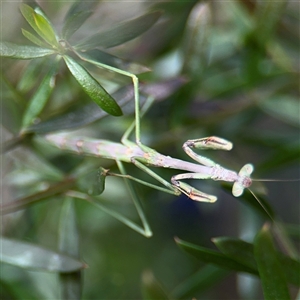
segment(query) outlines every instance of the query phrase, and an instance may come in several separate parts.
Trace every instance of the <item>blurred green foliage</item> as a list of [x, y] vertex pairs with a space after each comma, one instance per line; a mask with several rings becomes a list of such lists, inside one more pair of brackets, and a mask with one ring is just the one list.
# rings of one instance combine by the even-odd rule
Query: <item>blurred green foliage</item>
[[[270, 299], [295, 298], [299, 284], [297, 248], [299, 244], [299, 182], [254, 183], [252, 189], [278, 221], [278, 227], [262, 226], [268, 218], [249, 192], [239, 200], [231, 196], [227, 185], [205, 180], [191, 183], [201, 190], [217, 195], [219, 200], [214, 205], [194, 202], [183, 196], [177, 197], [134, 183], [154, 236], [148, 240], [106, 213], [111, 212], [138, 222], [138, 218], [123, 180], [115, 177], [107, 177], [104, 193], [96, 199], [107, 211], [85, 201], [72, 199], [64, 193], [87, 185], [90, 176], [101, 167], [118, 172], [114, 161], [73, 155], [51, 147], [43, 138], [44, 133], [69, 129], [76, 135], [118, 141], [133, 120], [132, 91], [130, 78], [94, 66], [83, 60], [74, 63], [75, 52], [68, 45], [76, 45], [80, 48], [91, 47], [87, 54], [95, 60], [138, 75], [141, 82], [141, 98], [156, 92], [156, 102], [141, 121], [143, 143], [164, 154], [188, 160], [180, 146], [187, 140], [213, 135], [223, 137], [233, 142], [235, 147], [230, 153], [214, 152], [204, 154], [234, 171], [250, 161], [255, 167], [253, 178], [300, 178], [299, 167], [300, 158], [299, 45], [299, 3], [284, 1], [240, 1], [101, 2], [83, 2], [72, 5], [64, 1], [42, 2], [40, 7], [33, 1], [25, 1], [19, 13], [16, 3], [2, 2], [1, 80], [2, 192], [2, 220], [3, 250], [8, 256], [2, 255], [1, 291], [3, 299], [163, 299]], [[152, 182], [144, 173], [128, 163], [127, 173], [140, 179]], [[99, 93], [111, 101], [114, 113], [97, 102]], [[69, 68], [52, 58], [53, 53], [68, 56]], [[168, 181], [175, 172], [171, 170], [154, 170]], [[93, 78], [97, 92], [90, 93], [83, 86]], [[117, 118], [104, 113], [90, 98], [109, 113], [119, 115], [119, 105], [125, 115]], [[86, 73], [76, 76], [79, 62]], [[57, 32], [62, 32], [63, 44]], [[45, 272], [35, 271], [41, 267]]]

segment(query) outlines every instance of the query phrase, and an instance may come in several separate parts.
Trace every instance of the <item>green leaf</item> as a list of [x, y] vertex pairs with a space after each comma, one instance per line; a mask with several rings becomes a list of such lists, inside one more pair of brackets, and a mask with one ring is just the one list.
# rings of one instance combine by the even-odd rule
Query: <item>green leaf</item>
[[[68, 198], [64, 200], [62, 209], [60, 217], [59, 228], [59, 250], [64, 253], [76, 258], [79, 258], [79, 236], [77, 228], [77, 224], [75, 208], [73, 199]], [[61, 299], [81, 299], [81, 289], [82, 283], [80, 270], [76, 271], [73, 272], [60, 274], [61, 294]]]
[[5, 214], [17, 211], [23, 209], [32, 204], [34, 204], [52, 196], [54, 196], [62, 193], [75, 186], [75, 184], [74, 179], [69, 179], [52, 185], [47, 188], [47, 189], [28, 196], [23, 197], [5, 204], [0, 205], [0, 210], [1, 214]]
[[57, 68], [57, 62], [46, 75], [41, 83], [39, 87], [29, 102], [23, 116], [22, 127], [24, 128], [34, 121], [35, 118], [40, 114], [42, 110], [45, 106], [55, 86], [54, 81]]
[[94, 12], [95, 8], [98, 4], [98, 2], [94, 1], [89, 2], [85, 1], [84, 2], [80, 1], [78, 1], [73, 3], [73, 4], [70, 8], [65, 17], [62, 31], [62, 35], [64, 39], [68, 40], [82, 25], [92, 14]]
[[92, 11], [83, 11], [75, 14], [69, 18], [68, 18], [64, 24], [62, 31], [62, 35], [64, 39], [68, 40], [81, 26], [91, 15], [92, 13]]
[[12, 58], [23, 59], [31, 59], [45, 56], [50, 55], [55, 53], [55, 51], [50, 49], [43, 48], [32, 46], [23, 46], [7, 42], [0, 42], [0, 56]]
[[[78, 128], [106, 117], [108, 114], [102, 110], [94, 103], [89, 103], [87, 104], [74, 107], [73, 105], [71, 110], [63, 113], [48, 120], [37, 124], [34, 124], [26, 128], [26, 132], [45, 133], [61, 130]], [[158, 83], [146, 84], [140, 84], [140, 95], [140, 105], [143, 106], [147, 99], [148, 98], [142, 94], [149, 95], [155, 98], [155, 101], [160, 101], [164, 100], [180, 87], [185, 81], [181, 78], [174, 78], [174, 79], [163, 81]], [[134, 111], [133, 85], [129, 85], [121, 88], [112, 94], [113, 98], [117, 101], [118, 105], [122, 108], [124, 115], [132, 115]]]
[[93, 101], [97, 104], [105, 111], [110, 114], [114, 116], [118, 116], [122, 115], [122, 111], [116, 102], [104, 88], [87, 72], [88, 71], [69, 56], [64, 56], [64, 59], [70, 71], [86, 93], [91, 97]]
[[256, 261], [258, 266], [259, 274], [261, 279], [264, 296], [265, 300], [272, 300], [291, 299], [289, 293], [286, 276], [285, 275], [276, 250], [274, 246], [271, 234], [269, 230], [269, 226], [265, 225], [262, 229], [257, 235], [255, 239], [254, 246], [254, 253]]
[[33, 87], [37, 85], [37, 79], [44, 68], [45, 66], [45, 59], [41, 58], [42, 59], [38, 59], [32, 60], [30, 61], [27, 66], [21, 74], [20, 79], [17, 85], [17, 90], [22, 92], [22, 94], [24, 94], [30, 91]]
[[256, 18], [254, 34], [255, 37], [262, 45], [269, 41], [276, 29], [277, 24], [284, 14], [286, 5], [288, 1], [284, 0], [279, 1], [264, 1], [256, 6]]
[[95, 49], [84, 52], [81, 52], [80, 55], [85, 58], [102, 64], [111, 66], [137, 75], [138, 74], [144, 73], [150, 71], [150, 69], [142, 65], [128, 61], [125, 60], [102, 51], [98, 49]]
[[49, 46], [33, 34], [30, 32], [24, 29], [20, 29], [22, 30], [22, 34], [29, 40], [33, 43], [39, 46], [39, 47], [46, 48]]
[[152, 300], [156, 299], [165, 300], [171, 299], [170, 298], [164, 290], [161, 285], [155, 278], [152, 272], [148, 271], [144, 271], [142, 277], [142, 289], [143, 299], [146, 300]]
[[211, 288], [215, 286], [223, 279], [230, 274], [230, 271], [218, 268], [212, 265], [206, 265], [198, 271], [190, 276], [186, 279], [172, 291], [172, 299], [191, 299], [196, 294], [202, 293]]
[[90, 49], [98, 47], [109, 48], [122, 44], [131, 40], [137, 37], [142, 34], [155, 24], [156, 22], [163, 13], [159, 11], [155, 11], [141, 16], [135, 19], [123, 22], [119, 24], [114, 27], [99, 33], [92, 35], [80, 42], [77, 46], [77, 48], [86, 49]]
[[[253, 244], [244, 241], [239, 239], [228, 237], [220, 237], [216, 238], [213, 238], [213, 241], [220, 251], [227, 256], [254, 269], [257, 269], [257, 264], [254, 255], [254, 248]], [[277, 252], [278, 258], [289, 283], [293, 284], [296, 286], [300, 286], [300, 272], [299, 274], [300, 266], [300, 262], [294, 259], [279, 252]]]
[[[35, 10], [29, 6], [23, 3], [20, 5], [20, 9], [22, 14], [26, 20], [39, 36], [45, 40], [48, 44], [57, 48], [61, 48], [57, 40], [56, 35], [50, 22], [42, 15], [41, 11], [37, 9]], [[39, 11], [40, 13], [36, 12]]]
[[298, 98], [287, 95], [277, 95], [263, 101], [259, 102], [261, 108], [267, 113], [273, 117], [277, 118], [282, 121], [288, 124], [295, 126], [300, 127], [300, 120], [299, 116], [300, 112], [299, 103], [299, 99], [296, 99]]
[[18, 267], [51, 272], [69, 272], [82, 269], [86, 267], [86, 265], [78, 260], [66, 255], [46, 249], [36, 245], [2, 237], [0, 240], [1, 246], [1, 253], [0, 258], [1, 262], [10, 264]]
[[232, 259], [233, 259], [253, 269], [257, 269], [257, 265], [254, 257], [253, 250], [253, 245], [244, 241], [241, 240], [228, 237], [219, 237], [217, 238], [213, 238], [212, 240], [221, 252]]
[[[2, 112], [1, 117], [1, 124], [7, 129], [12, 132], [17, 136], [19, 132], [21, 126], [22, 112], [23, 108], [22, 104], [24, 100], [19, 94], [15, 87], [7, 80], [3, 74], [0, 78], [1, 93], [0, 110]], [[3, 139], [1, 147], [4, 143]]]
[[249, 266], [242, 264], [236, 261], [217, 251], [202, 247], [186, 242], [176, 238], [175, 241], [179, 247], [188, 253], [194, 256], [201, 261], [205, 263], [213, 264], [219, 267], [235, 271], [244, 272], [257, 275], [257, 271]]

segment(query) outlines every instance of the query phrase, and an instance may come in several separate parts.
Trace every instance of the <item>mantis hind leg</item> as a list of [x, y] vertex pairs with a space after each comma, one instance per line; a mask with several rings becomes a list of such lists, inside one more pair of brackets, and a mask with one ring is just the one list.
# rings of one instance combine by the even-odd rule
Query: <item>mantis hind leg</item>
[[152, 232], [150, 227], [143, 210], [141, 201], [139, 199], [134, 188], [133, 187], [131, 183], [128, 179], [123, 165], [120, 161], [116, 160], [116, 162], [121, 173], [121, 177], [124, 177], [125, 182], [127, 186], [127, 188], [130, 194], [134, 204], [143, 226], [143, 230], [142, 227], [139, 231], [147, 237], [151, 237], [152, 236]]

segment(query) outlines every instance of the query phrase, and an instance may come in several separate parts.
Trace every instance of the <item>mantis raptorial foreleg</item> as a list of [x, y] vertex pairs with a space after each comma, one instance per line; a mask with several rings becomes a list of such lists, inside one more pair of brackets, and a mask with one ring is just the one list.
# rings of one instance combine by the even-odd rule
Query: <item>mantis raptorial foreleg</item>
[[215, 162], [203, 156], [201, 156], [195, 153], [191, 148], [193, 148], [205, 150], [209, 149], [218, 150], [227, 150], [227, 151], [231, 150], [233, 146], [232, 143], [224, 139], [217, 137], [212, 136], [212, 137], [190, 140], [186, 141], [183, 145], [183, 149], [191, 158], [200, 163], [206, 166], [208, 166], [213, 167], [217, 165]]
[[250, 176], [253, 170], [253, 166], [250, 164], [245, 165], [240, 171], [238, 175], [231, 171], [225, 169], [210, 159], [199, 155], [194, 152], [191, 148], [203, 149], [226, 150], [231, 150], [233, 146], [231, 142], [215, 136], [205, 138], [190, 140], [184, 143], [183, 148], [188, 155], [196, 161], [206, 166], [214, 168], [212, 174], [202, 173], [189, 173], [179, 174], [172, 177], [171, 180], [173, 186], [193, 200], [212, 203], [218, 200], [216, 196], [207, 194], [200, 191], [187, 184], [179, 181], [183, 179], [208, 179], [230, 181], [234, 181], [232, 192], [235, 197], [240, 196], [245, 188], [251, 185], [251, 181]]

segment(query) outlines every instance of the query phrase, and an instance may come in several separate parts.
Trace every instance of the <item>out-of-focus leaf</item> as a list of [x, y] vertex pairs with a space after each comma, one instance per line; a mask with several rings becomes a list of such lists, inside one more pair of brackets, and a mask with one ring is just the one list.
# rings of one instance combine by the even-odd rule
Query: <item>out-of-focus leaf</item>
[[157, 281], [152, 272], [148, 271], [144, 271], [142, 275], [142, 289], [143, 299], [146, 300], [152, 300], [156, 299], [165, 300], [171, 299], [170, 298], [164, 290], [159, 282]]
[[208, 2], [199, 2], [193, 9], [190, 14], [187, 24], [187, 38], [184, 44], [185, 48], [185, 60], [183, 69], [185, 74], [187, 70], [192, 74], [197, 77], [201, 76], [209, 61], [210, 52], [208, 48], [209, 44], [209, 31], [211, 27], [211, 8]]
[[73, 179], [68, 179], [66, 180], [52, 185], [47, 188], [47, 189], [29, 196], [25, 197], [0, 205], [0, 213], [2, 214], [6, 214], [20, 210], [25, 208], [30, 205], [55, 195], [60, 194], [75, 186], [75, 183]]
[[130, 20], [119, 24], [105, 31], [90, 36], [79, 43], [76, 47], [82, 49], [90, 49], [98, 47], [108, 48], [116, 46], [122, 44], [131, 40], [137, 37], [146, 31], [152, 26], [153, 26], [162, 14], [163, 13], [159, 11], [155, 11], [141, 16], [135, 19]]
[[[254, 249], [253, 244], [244, 241], [239, 239], [228, 237], [220, 237], [216, 238], [213, 238], [213, 241], [220, 251], [227, 256], [252, 268], [257, 270], [257, 264], [254, 255]], [[279, 252], [277, 252], [278, 258], [282, 267], [283, 272], [284, 272], [288, 282], [296, 286], [300, 286], [300, 272], [299, 274], [300, 266], [300, 262], [294, 259]]]
[[69, 56], [64, 56], [64, 59], [70, 71], [86, 93], [93, 99], [95, 103], [99, 105], [103, 110], [110, 114], [114, 116], [118, 116], [122, 115], [122, 111], [118, 105], [115, 101], [110, 95], [84, 68]]
[[30, 25], [37, 33], [37, 34], [45, 40], [49, 45], [54, 46], [59, 49], [59, 44], [57, 40], [56, 35], [51, 24], [49, 22], [43, 15], [38, 13], [33, 9], [29, 6], [23, 3], [20, 5], [20, 9], [22, 14], [26, 20]]
[[277, 118], [282, 121], [288, 123], [288, 124], [300, 127], [300, 110], [299, 99], [297, 99], [293, 97], [286, 95], [282, 96], [278, 96], [267, 99], [263, 101], [259, 102], [261, 108], [267, 113], [273, 117]]
[[45, 56], [50, 55], [55, 53], [55, 51], [51, 49], [42, 48], [33, 46], [23, 46], [7, 42], [0, 42], [0, 56], [12, 58], [23, 59], [31, 59]]
[[77, 0], [71, 5], [68, 11], [65, 16], [65, 21], [66, 21], [70, 18], [71, 18], [75, 15], [81, 12], [93, 12], [99, 3], [95, 1], [88, 2], [84, 2], [80, 0]]
[[194, 256], [201, 261], [209, 264], [213, 264], [219, 267], [235, 271], [244, 272], [257, 275], [257, 270], [236, 261], [219, 252], [206, 248], [195, 245], [181, 240], [176, 237], [175, 241], [179, 247], [188, 253]]
[[21, 124], [22, 114], [22, 110], [23, 108], [22, 103], [23, 99], [19, 95], [15, 88], [4, 76], [0, 76], [1, 92], [0, 111], [2, 112], [0, 120], [2, 125], [3, 126], [10, 131], [16, 134], [19, 132]]
[[53, 90], [55, 85], [54, 80], [57, 68], [57, 62], [46, 75], [35, 93], [29, 102], [25, 112], [24, 113], [23, 117], [22, 126], [24, 128], [34, 121], [34, 120], [40, 113], [46, 104]]
[[92, 13], [92, 11], [82, 11], [70, 16], [65, 22], [62, 31], [62, 35], [64, 39], [68, 40], [81, 26], [91, 15]]
[[62, 31], [62, 35], [64, 39], [68, 40], [82, 25], [86, 20], [90, 17], [94, 10], [96, 5], [98, 5], [98, 2], [94, 1], [89, 2], [85, 1], [84, 2], [80, 1], [78, 1], [73, 3], [73, 4], [70, 8], [65, 17]]
[[275, 31], [276, 26], [282, 15], [285, 11], [285, 7], [288, 1], [285, 0], [279, 1], [264, 1], [255, 6], [257, 7], [256, 14], [256, 21], [254, 33], [255, 38], [262, 44], [264, 44], [269, 41]]
[[[77, 128], [87, 125], [108, 115], [107, 113], [99, 109], [95, 103], [89, 103], [62, 114], [46, 121], [32, 125], [26, 128], [26, 132], [45, 133], [61, 130]], [[150, 95], [157, 101], [161, 101], [167, 98], [185, 83], [184, 78], [175, 78], [161, 82], [149, 84], [140, 84], [140, 95], [140, 105], [143, 106], [147, 99], [146, 95]], [[130, 115], [134, 113], [134, 99], [133, 86], [129, 85], [121, 88], [112, 94], [113, 97], [122, 109], [124, 115]]]
[[[73, 199], [68, 198], [64, 200], [62, 208], [59, 225], [59, 251], [69, 255], [76, 258], [79, 258], [79, 236], [77, 228], [76, 214]], [[74, 272], [60, 274], [61, 294], [61, 299], [81, 299], [81, 288], [82, 284], [81, 279], [81, 274], [79, 270], [75, 270]]]
[[41, 71], [44, 67], [45, 60], [41, 58], [42, 59], [39, 59], [31, 60], [27, 66], [24, 70], [21, 75], [21, 77], [17, 85], [17, 90], [18, 90], [25, 94], [26, 93], [30, 91], [37, 83], [37, 78], [38, 78]]
[[199, 293], [204, 292], [214, 286], [220, 281], [230, 274], [230, 271], [218, 268], [212, 265], [208, 265], [203, 267], [197, 272], [186, 279], [178, 286], [173, 290], [171, 299], [188, 299], [192, 297], [195, 293]]
[[291, 164], [293, 162], [299, 164], [299, 158], [300, 148], [299, 141], [295, 140], [293, 145], [282, 145], [277, 147], [274, 154], [269, 156], [267, 160], [263, 161], [259, 166], [260, 170], [266, 170], [269, 172], [273, 169], [277, 169], [277, 168], [287, 164]]
[[35, 36], [35, 35], [28, 31], [24, 29], [20, 29], [22, 30], [22, 34], [29, 40], [33, 43], [39, 46], [39, 47], [46, 48], [49, 46], [44, 42]]
[[[245, 189], [243, 194], [239, 197], [236, 199], [248, 205], [257, 211], [264, 218], [268, 220], [272, 221], [275, 219], [275, 215], [274, 211], [263, 195], [259, 194], [260, 195], [255, 195], [259, 198], [260, 204], [254, 197], [247, 189]], [[231, 195], [232, 191], [232, 186], [226, 183], [227, 184], [222, 184], [223, 188], [227, 190]]]
[[217, 238], [213, 238], [212, 240], [221, 252], [231, 258], [241, 263], [246, 265], [251, 268], [256, 269], [257, 269], [257, 265], [254, 257], [253, 250], [253, 245], [244, 241], [241, 240], [228, 237], [219, 237]]
[[284, 274], [282, 266], [278, 258], [277, 252], [273, 244], [272, 237], [268, 226], [265, 225], [262, 229], [257, 235], [255, 239], [254, 246], [254, 252], [255, 258], [257, 263], [262, 285], [265, 300], [284, 299], [291, 299], [290, 297], [285, 274]]
[[79, 257], [79, 237], [77, 227], [76, 214], [73, 199], [67, 197], [64, 201], [62, 208], [59, 225], [59, 251], [70, 255], [74, 257]]
[[126, 71], [130, 73], [137, 74], [138, 74], [150, 71], [148, 70], [150, 69], [146, 67], [139, 64], [128, 61], [125, 60], [112, 55], [102, 51], [98, 49], [94, 49], [85, 52], [81, 52], [80, 54], [81, 56], [99, 63], [107, 65]]
[[300, 271], [299, 273], [300, 267], [300, 261], [292, 258], [283, 254], [279, 252], [278, 254], [278, 258], [285, 274], [285, 276], [288, 282], [298, 287], [300, 287]]
[[55, 272], [69, 272], [82, 269], [86, 267], [86, 265], [78, 260], [66, 255], [60, 253], [45, 249], [41, 247], [36, 245], [2, 237], [0, 240], [1, 244], [1, 254], [0, 258], [2, 262], [17, 266], [22, 268], [26, 268], [44, 271]]
[[[25, 129], [26, 132], [45, 133], [70, 129], [78, 128], [91, 123], [109, 115], [104, 111], [98, 108], [100, 107], [94, 103], [91, 103], [78, 107], [73, 110], [53, 118], [43, 122], [36, 124], [34, 124]], [[130, 98], [126, 103], [132, 99]], [[120, 101], [120, 107], [122, 105]]]

